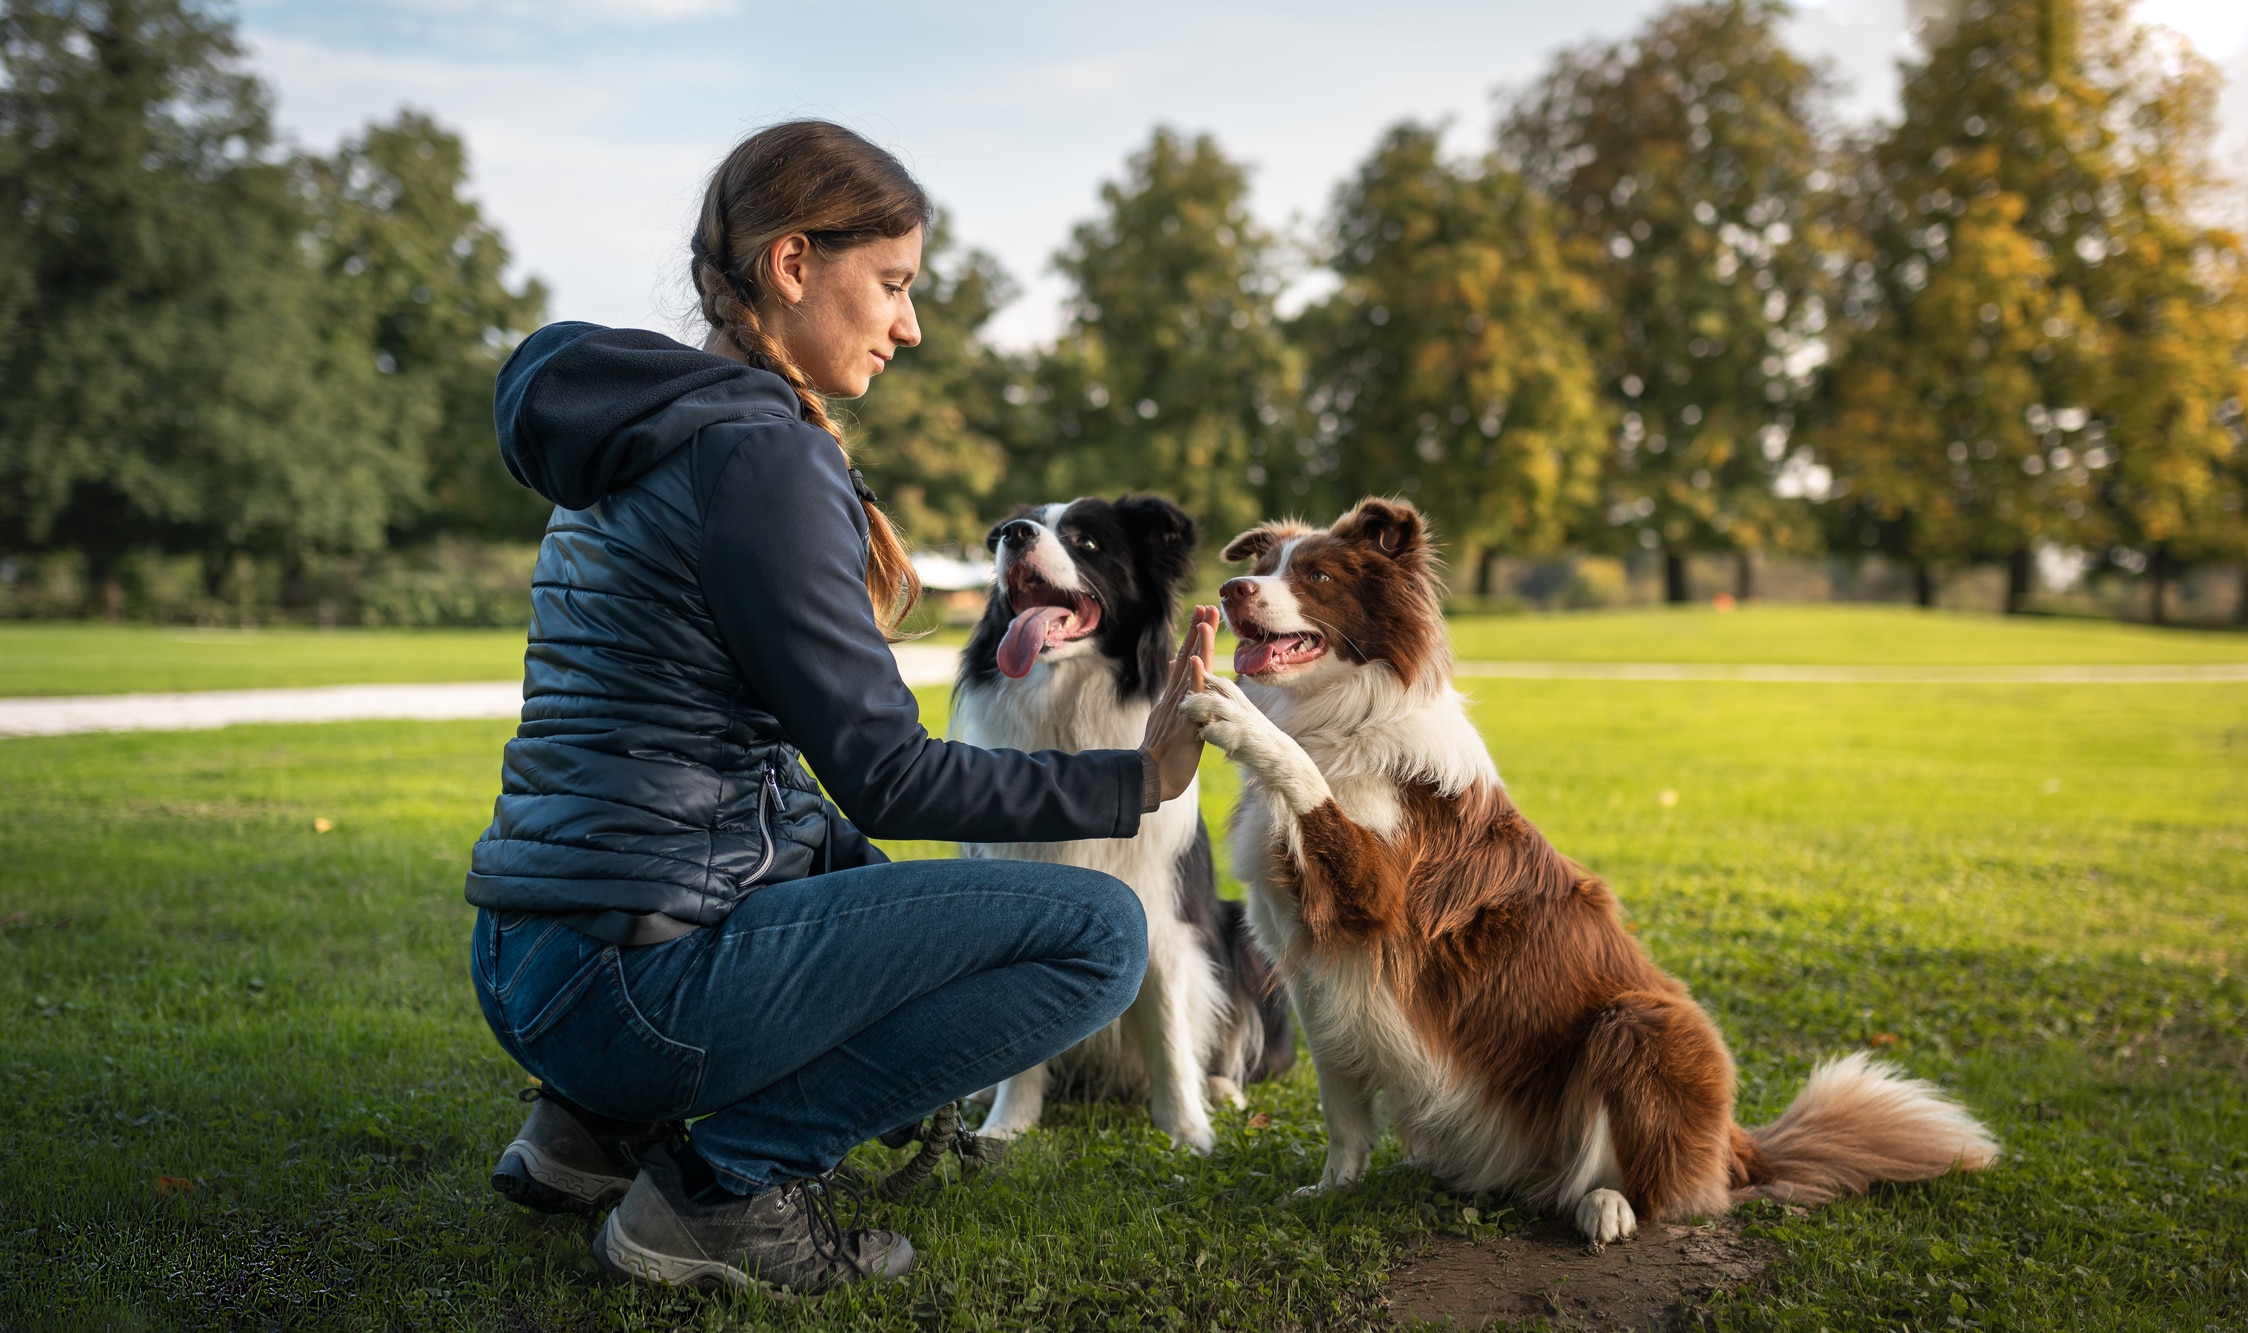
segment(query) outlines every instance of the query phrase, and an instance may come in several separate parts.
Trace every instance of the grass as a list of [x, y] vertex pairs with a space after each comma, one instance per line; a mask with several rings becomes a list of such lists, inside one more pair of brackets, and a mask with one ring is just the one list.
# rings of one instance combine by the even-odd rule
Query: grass
[[[1308, 1069], [1250, 1094], [1267, 1125], [1224, 1112], [1214, 1158], [1176, 1155], [1130, 1107], [1063, 1105], [998, 1175], [881, 1210], [924, 1248], [926, 1270], [900, 1288], [793, 1306], [637, 1290], [596, 1280], [580, 1223], [529, 1218], [500, 1204], [482, 1177], [519, 1118], [520, 1077], [486, 1033], [465, 979], [464, 853], [487, 816], [505, 723], [377, 723], [0, 742], [0, 1319], [0, 1328], [1277, 1328], [1369, 1325], [1388, 1264], [1421, 1237], [1523, 1226], [1521, 1208], [1451, 1197], [1386, 1151], [1366, 1188], [1307, 1203], [1288, 1192], [1316, 1177], [1322, 1136]], [[1706, 1317], [1728, 1329], [2234, 1329], [2248, 1303], [2248, 838], [2248, 692], [2236, 686], [1872, 686], [1474, 681], [1477, 714], [1519, 799], [1559, 843], [1615, 882], [1644, 941], [1716, 1014], [1740, 1058], [1744, 1117], [1776, 1113], [1820, 1056], [1876, 1042], [1914, 1073], [1944, 1082], [1990, 1121], [2009, 1154], [1993, 1171], [1794, 1214], [1763, 1206], [1751, 1219], [1785, 1256], [1765, 1291], [1719, 1300]], [[1674, 629], [1683, 653], [1729, 651]], [[1676, 616], [1722, 640], [1732, 623]]]
[[1452, 619], [1456, 653], [1463, 659], [1497, 660], [1890, 665], [1897, 666], [2224, 663], [2248, 661], [2248, 632], [2164, 629], [2112, 621], [1999, 616], [1885, 605], [1803, 604], [1751, 606], [1728, 614], [1701, 606], [1505, 616], [1465, 615]]
[[[2161, 629], [2107, 621], [1999, 617], [1885, 605], [1758, 605], [1724, 616], [1706, 607], [1640, 608], [1552, 615], [1459, 615], [1450, 624], [1462, 659], [1509, 660], [1925, 665], [2165, 664], [2248, 661], [2248, 634], [2233, 631]], [[518, 630], [318, 630], [290, 627], [245, 631], [70, 623], [0, 623], [0, 697], [520, 678], [523, 642]], [[966, 631], [954, 627], [929, 636], [932, 643], [964, 643]]]

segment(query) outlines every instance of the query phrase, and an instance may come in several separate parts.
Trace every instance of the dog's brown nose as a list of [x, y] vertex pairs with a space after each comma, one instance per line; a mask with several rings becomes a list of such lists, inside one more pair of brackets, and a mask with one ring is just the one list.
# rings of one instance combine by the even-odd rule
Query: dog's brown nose
[[1257, 579], [1246, 577], [1238, 577], [1227, 581], [1221, 586], [1220, 593], [1222, 603], [1229, 609], [1254, 601], [1258, 594]]

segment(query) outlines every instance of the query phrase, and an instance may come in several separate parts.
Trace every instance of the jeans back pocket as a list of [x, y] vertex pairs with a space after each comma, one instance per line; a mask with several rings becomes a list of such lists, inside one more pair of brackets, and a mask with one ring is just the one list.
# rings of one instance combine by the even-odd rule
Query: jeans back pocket
[[[651, 1024], [631, 999], [616, 946], [607, 946], [592, 954], [513, 1029], [513, 1045], [525, 1066], [564, 1095], [603, 1115], [637, 1122], [684, 1117], [698, 1095], [707, 1055], [703, 1049], [670, 1040]], [[531, 1011], [535, 997], [523, 993], [519, 1010]]]

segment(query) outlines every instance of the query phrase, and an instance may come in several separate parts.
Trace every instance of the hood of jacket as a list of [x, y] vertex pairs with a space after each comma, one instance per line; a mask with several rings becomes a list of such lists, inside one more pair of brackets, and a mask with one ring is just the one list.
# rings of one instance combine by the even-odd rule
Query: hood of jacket
[[501, 456], [515, 479], [565, 509], [583, 509], [637, 479], [710, 424], [768, 413], [801, 420], [801, 404], [784, 380], [772, 373], [686, 346], [654, 332], [566, 321], [546, 326], [523, 341], [500, 370], [496, 386], [495, 423]]

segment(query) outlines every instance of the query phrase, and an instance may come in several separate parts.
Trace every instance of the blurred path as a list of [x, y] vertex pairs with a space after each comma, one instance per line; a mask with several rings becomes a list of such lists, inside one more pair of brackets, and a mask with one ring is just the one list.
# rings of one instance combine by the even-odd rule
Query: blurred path
[[[514, 718], [520, 707], [520, 682], [507, 681], [0, 699], [0, 737], [48, 736], [90, 732], [211, 729], [241, 724], [396, 719], [433, 720]], [[1884, 667], [1877, 666], [1468, 661], [1455, 665], [1458, 677], [1503, 679], [1882, 684], [2109, 684], [2248, 683], [2248, 664], [2185, 665]], [[905, 681], [917, 687], [951, 683], [957, 662], [956, 649], [940, 645], [903, 643], [894, 648]]]
[[[0, 737], [48, 736], [90, 732], [208, 729], [255, 723], [303, 723], [393, 719], [428, 720], [517, 718], [521, 704], [519, 680], [438, 684], [407, 684], [0, 699]], [[895, 645], [902, 675], [910, 686], [950, 684], [958, 655], [952, 647], [922, 644]]]

